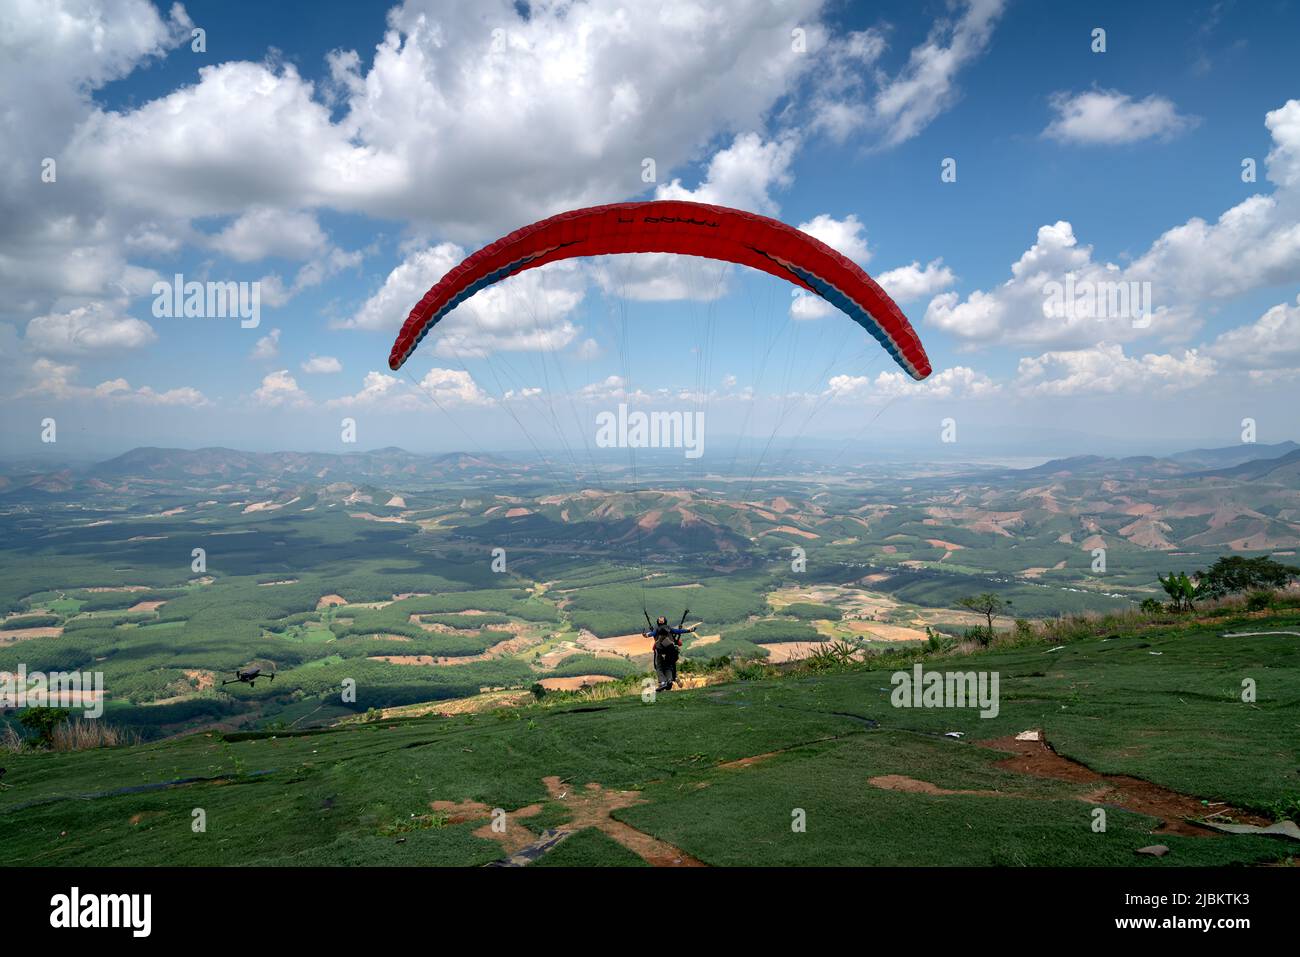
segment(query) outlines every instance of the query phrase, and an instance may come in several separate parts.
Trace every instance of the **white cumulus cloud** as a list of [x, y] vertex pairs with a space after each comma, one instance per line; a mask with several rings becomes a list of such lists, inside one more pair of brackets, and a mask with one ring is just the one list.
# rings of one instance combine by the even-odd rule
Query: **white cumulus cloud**
[[26, 339], [28, 346], [39, 352], [51, 355], [81, 355], [113, 350], [123, 350], [139, 348], [155, 341], [157, 337], [150, 323], [123, 314], [116, 305], [99, 302], [94, 302], [60, 313], [51, 313], [34, 318], [27, 324]]
[[303, 372], [309, 374], [327, 374], [338, 373], [342, 371], [342, 363], [338, 358], [330, 356], [313, 356], [301, 363], [300, 367]]
[[1167, 139], [1194, 126], [1198, 120], [1179, 113], [1173, 102], [1164, 97], [1153, 94], [1139, 100], [1115, 90], [1093, 90], [1075, 94], [1059, 92], [1051, 97], [1051, 105], [1057, 116], [1043, 132], [1047, 137], [1070, 143], [1089, 145], [1110, 145], [1131, 143], [1147, 139]]
[[1146, 354], [1139, 356], [1127, 356], [1121, 344], [1099, 344], [1087, 349], [1048, 352], [1038, 356], [1021, 359], [1018, 366], [1016, 387], [1020, 393], [1033, 396], [1067, 396], [1097, 393], [1121, 393], [1148, 394], [1156, 392], [1178, 392], [1202, 386], [1217, 371], [1214, 360], [1191, 349], [1178, 354]]
[[259, 405], [274, 408], [286, 407], [293, 408], [305, 407], [311, 404], [310, 396], [300, 388], [292, 375], [285, 369], [270, 373], [264, 377], [261, 384], [252, 394], [253, 400]]

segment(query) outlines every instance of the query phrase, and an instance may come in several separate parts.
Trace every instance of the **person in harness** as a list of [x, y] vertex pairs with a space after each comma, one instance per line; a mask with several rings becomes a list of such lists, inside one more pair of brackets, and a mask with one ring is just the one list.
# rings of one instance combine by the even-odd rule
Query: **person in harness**
[[[668, 624], [666, 617], [660, 615], [651, 629], [643, 635], [653, 640], [654, 666], [658, 683], [656, 691], [669, 691], [677, 680], [677, 664], [682, 644], [681, 636], [695, 631], [695, 627], [687, 628], [674, 628]], [[682, 620], [684, 624], [685, 613]]]

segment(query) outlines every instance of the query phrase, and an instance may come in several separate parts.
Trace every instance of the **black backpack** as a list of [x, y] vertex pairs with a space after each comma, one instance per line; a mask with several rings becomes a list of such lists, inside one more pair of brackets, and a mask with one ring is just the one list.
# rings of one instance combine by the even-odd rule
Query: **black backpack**
[[662, 654], [671, 656], [678, 651], [678, 638], [674, 636], [671, 629], [666, 626], [656, 628], [655, 635], [655, 649]]

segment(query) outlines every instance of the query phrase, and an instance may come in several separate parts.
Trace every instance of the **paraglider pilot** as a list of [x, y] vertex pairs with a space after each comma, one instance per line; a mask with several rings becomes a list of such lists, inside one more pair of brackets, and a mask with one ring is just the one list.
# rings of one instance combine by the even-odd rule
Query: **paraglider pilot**
[[645, 637], [654, 640], [654, 666], [658, 683], [656, 691], [669, 691], [677, 680], [677, 664], [682, 643], [681, 636], [695, 631], [695, 627], [685, 628], [670, 626], [665, 617], [660, 615], [651, 630], [644, 633]]

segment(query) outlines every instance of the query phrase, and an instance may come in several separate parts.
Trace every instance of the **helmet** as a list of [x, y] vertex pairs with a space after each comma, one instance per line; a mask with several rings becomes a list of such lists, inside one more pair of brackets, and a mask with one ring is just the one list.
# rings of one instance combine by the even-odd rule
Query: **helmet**
[[665, 616], [660, 615], [657, 619], [657, 624], [662, 625], [668, 624]]

